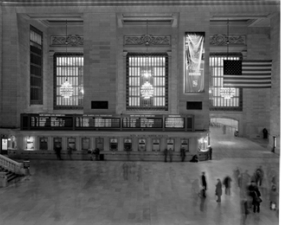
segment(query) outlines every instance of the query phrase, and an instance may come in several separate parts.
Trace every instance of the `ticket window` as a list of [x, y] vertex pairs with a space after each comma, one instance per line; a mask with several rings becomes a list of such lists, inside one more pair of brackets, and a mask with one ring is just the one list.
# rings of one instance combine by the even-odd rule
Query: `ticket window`
[[26, 139], [26, 150], [34, 150], [35, 146], [34, 148], [35, 144], [35, 138], [31, 136], [28, 136]]
[[208, 136], [204, 137], [200, 137], [202, 138], [198, 139], [198, 147], [199, 151], [204, 151], [202, 152], [207, 151], [208, 151]]
[[67, 139], [67, 149], [77, 150], [76, 149], [76, 138], [70, 137], [68, 138]]
[[104, 139], [102, 138], [97, 138], [96, 141], [96, 148], [98, 148], [101, 152], [104, 148]]
[[189, 140], [187, 139], [182, 139], [181, 142], [181, 149], [184, 149], [186, 151], [184, 152], [189, 152]]
[[139, 142], [138, 149], [140, 151], [146, 151], [146, 140], [141, 138], [140, 140], [139, 138]]
[[40, 137], [39, 140], [39, 149], [42, 150], [48, 150], [48, 138], [46, 137]]
[[132, 151], [132, 139], [130, 138], [125, 138], [124, 141], [124, 150], [127, 151]]
[[113, 151], [118, 151], [118, 142], [117, 138], [110, 138], [110, 150]]
[[57, 145], [57, 147], [61, 147], [62, 149], [62, 138], [54, 138], [54, 149]]
[[174, 151], [174, 139], [167, 139], [167, 148], [168, 150], [171, 149]]
[[160, 151], [160, 139], [153, 139], [152, 144], [152, 151]]
[[16, 140], [15, 136], [10, 136], [12, 137], [8, 138], [8, 149], [15, 149], [16, 147]]
[[3, 151], [7, 151], [8, 149], [8, 139], [6, 137], [2, 137], [2, 149]]
[[82, 150], [84, 150], [88, 151], [90, 148], [90, 138], [85, 137], [83, 138], [82, 139]]

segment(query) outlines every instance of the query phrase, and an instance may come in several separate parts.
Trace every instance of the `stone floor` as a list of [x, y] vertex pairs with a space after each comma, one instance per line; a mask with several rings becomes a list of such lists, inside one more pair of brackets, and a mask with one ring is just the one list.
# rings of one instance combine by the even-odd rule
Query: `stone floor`
[[[199, 163], [177, 163], [151, 162], [69, 161], [31, 161], [31, 177], [9, 187], [0, 189], [0, 225], [112, 225], [225, 225], [242, 225], [240, 205], [240, 191], [233, 177], [231, 196], [223, 194], [221, 203], [216, 203], [215, 192], [215, 185], [217, 177], [222, 179], [227, 175], [233, 175], [233, 171], [238, 167], [243, 171], [248, 170], [249, 174], [253, 173], [257, 166], [262, 165], [266, 176], [261, 189], [262, 193], [261, 213], [255, 214], [251, 211], [246, 220], [246, 225], [274, 225], [279, 223], [277, 212], [269, 210], [268, 194], [269, 178], [275, 173], [279, 178], [279, 155], [274, 154], [259, 144], [241, 137], [234, 137], [232, 131], [228, 129], [224, 135], [221, 128], [211, 128], [211, 140], [213, 148], [213, 160]], [[206, 200], [202, 206], [198, 195], [193, 193], [198, 190], [196, 183], [199, 179], [202, 171], [206, 172], [208, 187]]]

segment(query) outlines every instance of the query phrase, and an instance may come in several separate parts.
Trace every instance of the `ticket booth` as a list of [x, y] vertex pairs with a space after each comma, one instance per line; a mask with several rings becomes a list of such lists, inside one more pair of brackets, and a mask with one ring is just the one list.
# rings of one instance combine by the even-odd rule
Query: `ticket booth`
[[96, 148], [99, 148], [100, 151], [103, 151], [104, 149], [104, 138], [99, 137], [97, 138], [96, 139]]
[[26, 139], [26, 150], [34, 150], [35, 146], [35, 138], [31, 136], [28, 136]]
[[90, 138], [86, 137], [83, 137], [82, 140], [81, 149], [86, 151], [90, 150]]
[[168, 139], [167, 140], [167, 148], [168, 150], [171, 149], [174, 151], [174, 139], [170, 138]]
[[187, 139], [181, 139], [181, 149], [184, 149], [186, 151], [184, 152], [189, 152], [189, 140]]
[[142, 138], [139, 139], [138, 150], [141, 151], [146, 151], [146, 139]]
[[113, 151], [118, 151], [118, 142], [117, 138], [110, 138], [110, 150]]
[[76, 138], [72, 137], [68, 137], [70, 138], [67, 138], [67, 149], [77, 150], [76, 149]]
[[48, 137], [40, 137], [39, 140], [39, 150], [48, 150]]
[[1, 135], [1, 154], [7, 154], [8, 146], [8, 139], [7, 135]]
[[152, 151], [160, 151], [160, 139], [158, 138], [156, 138], [152, 140]]
[[56, 146], [63, 148], [62, 147], [62, 138], [58, 137], [57, 137], [55, 138], [54, 139], [54, 149], [55, 147]]
[[124, 141], [124, 150], [127, 151], [132, 151], [132, 139], [130, 138], [125, 138]]

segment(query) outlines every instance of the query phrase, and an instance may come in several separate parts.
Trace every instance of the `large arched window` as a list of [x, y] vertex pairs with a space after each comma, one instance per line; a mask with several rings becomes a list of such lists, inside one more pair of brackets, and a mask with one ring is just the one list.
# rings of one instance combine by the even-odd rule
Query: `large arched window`
[[209, 62], [210, 69], [210, 73], [211, 77], [210, 82], [210, 98], [212, 103], [210, 107], [211, 110], [242, 110], [242, 89], [240, 88], [233, 88], [223, 87], [223, 64], [224, 60], [228, 59], [229, 60], [239, 60], [242, 58], [242, 54], [229, 54], [228, 56], [225, 54], [210, 54], [210, 64]]
[[54, 109], [78, 109], [83, 107], [83, 97], [84, 93], [83, 86], [83, 62], [84, 62], [82, 54], [60, 53], [56, 53], [54, 56]]
[[127, 79], [126, 104], [128, 110], [168, 110], [168, 54], [135, 54], [131, 53], [127, 55]]

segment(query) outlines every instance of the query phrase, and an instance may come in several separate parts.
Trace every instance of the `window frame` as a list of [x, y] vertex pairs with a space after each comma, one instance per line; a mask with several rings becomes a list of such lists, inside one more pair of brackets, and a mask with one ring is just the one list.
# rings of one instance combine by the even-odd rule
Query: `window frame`
[[[31, 32], [35, 33], [41, 37], [41, 44], [38, 43], [33, 40], [29, 36], [29, 47], [30, 45], [29, 53], [30, 57], [29, 61], [30, 85], [30, 94], [29, 98], [30, 102], [30, 105], [42, 105], [43, 103], [43, 32], [33, 26], [30, 25], [30, 28], [29, 33], [31, 37]], [[40, 57], [40, 65], [32, 62], [32, 60], [33, 56], [38, 57]], [[38, 95], [36, 100], [36, 98], [32, 99], [34, 95], [32, 94], [34, 89], [38, 89]], [[36, 47], [41, 50], [41, 54], [37, 53], [31, 49], [32, 46]], [[39, 72], [40, 70], [40, 75], [36, 74], [34, 74], [34, 69], [32, 73], [32, 67], [34, 67], [38, 69]], [[39, 84], [35, 85], [34, 85], [32, 80], [35, 79], [40, 79]]]
[[[241, 88], [234, 88], [237, 89], [239, 94], [238, 101], [238, 106], [213, 106], [214, 96], [211, 97], [213, 98], [210, 98], [211, 102], [210, 109], [212, 111], [217, 111], [221, 110], [226, 111], [242, 111], [243, 109], [243, 89]], [[240, 60], [244, 59], [241, 53], [210, 53], [209, 60], [209, 65], [210, 71], [212, 67], [210, 61], [212, 56], [213, 57], [239, 57]], [[211, 76], [210, 83], [210, 87], [213, 87], [213, 78], [215, 77], [212, 72], [210, 72]], [[218, 87], [224, 87], [222, 86], [215, 86]], [[223, 98], [222, 96], [221, 98]]]
[[[168, 98], [169, 94], [168, 85], [169, 79], [168, 81], [169, 73], [169, 58], [167, 53], [128, 53], [126, 57], [126, 110], [130, 110], [151, 111], [168, 111]], [[130, 96], [132, 96], [129, 91], [131, 86], [130, 87], [129, 80], [129, 69], [130, 71], [129, 61], [130, 57], [151, 57], [164, 57], [165, 59], [165, 66], [164, 64], [165, 75], [160, 77], [164, 78], [163, 77], [165, 78], [163, 87], [164, 87], [165, 93], [164, 95], [161, 95], [161, 97], [164, 97], [164, 106], [152, 106], [154, 105], [146, 106], [142, 106], [141, 103], [141, 96], [139, 97], [140, 105], [141, 106], [130, 106], [129, 100]], [[153, 67], [155, 65], [148, 65], [149, 67]], [[140, 84], [138, 87], [142, 86]], [[152, 102], [154, 100], [154, 96], [153, 98]]]
[[[54, 109], [62, 109], [66, 110], [79, 109], [83, 109], [83, 105], [84, 93], [82, 96], [82, 100], [80, 101], [80, 105], [57, 105], [57, 67], [57, 57], [67, 57], [84, 56], [83, 53], [64, 53], [58, 52], [60, 53], [55, 53], [53, 59], [53, 69], [54, 79], [53, 84], [54, 82], [53, 91], [53, 105]], [[83, 73], [82, 78], [83, 80], [84, 74], [84, 73]], [[82, 64], [83, 68], [84, 68], [84, 63]], [[82, 82], [82, 83], [84, 87], [84, 82]], [[78, 102], [79, 100], [79, 94], [78, 96]]]

